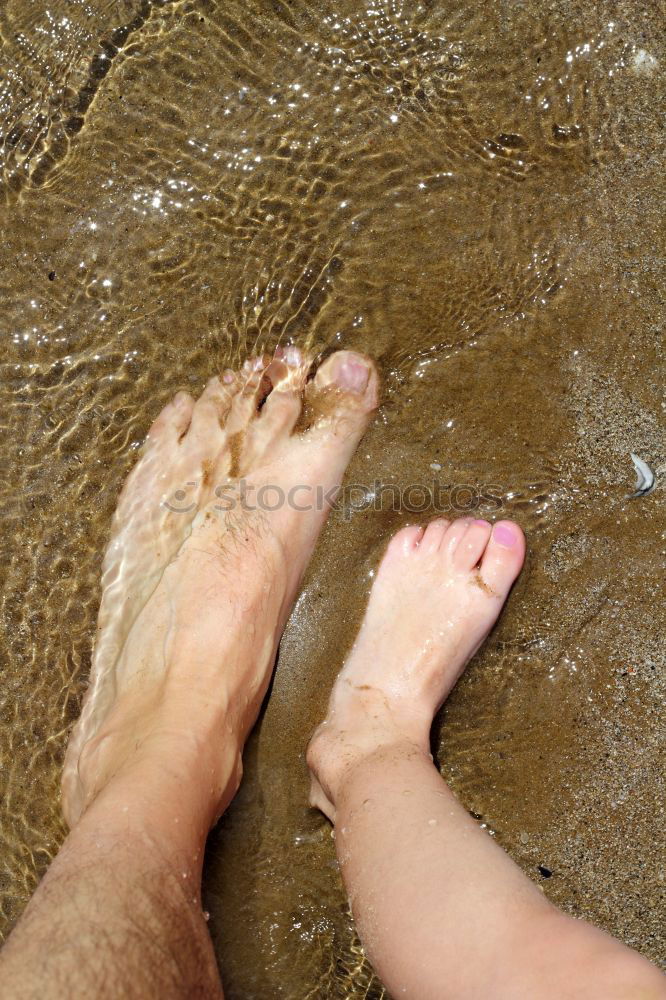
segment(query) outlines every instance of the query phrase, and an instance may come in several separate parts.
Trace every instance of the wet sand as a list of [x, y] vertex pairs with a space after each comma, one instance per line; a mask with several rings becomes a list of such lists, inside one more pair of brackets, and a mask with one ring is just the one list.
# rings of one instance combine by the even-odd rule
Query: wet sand
[[[95, 7], [9, 1], [0, 16], [5, 71], [0, 85], [2, 224], [2, 485], [3, 673], [0, 691], [0, 925], [7, 934], [63, 837], [57, 789], [63, 751], [89, 671], [102, 552], [117, 494], [155, 412], [181, 387], [197, 393], [211, 373], [257, 350], [293, 342], [320, 354], [344, 346], [375, 355], [385, 381], [383, 404], [349, 471], [350, 504], [331, 518], [284, 636], [271, 698], [248, 747], [244, 787], [210, 841], [205, 881], [206, 905], [230, 1000], [383, 996], [355, 940], [327, 824], [308, 808], [304, 749], [360, 618], [375, 565], [392, 530], [435, 511], [377, 509], [370, 496], [386, 485], [434, 487], [460, 507], [492, 492], [501, 502], [478, 506], [480, 515], [516, 517], [528, 533], [529, 561], [498, 627], [461, 681], [433, 730], [433, 748], [444, 775], [468, 808], [556, 903], [607, 928], [654, 960], [666, 961], [662, 832], [664, 809], [664, 505], [663, 300], [660, 296], [663, 186], [663, 40], [657, 13], [635, 2], [421, 3], [186, 2], [102, 2]], [[632, 450], [661, 472], [654, 493], [633, 501]]]

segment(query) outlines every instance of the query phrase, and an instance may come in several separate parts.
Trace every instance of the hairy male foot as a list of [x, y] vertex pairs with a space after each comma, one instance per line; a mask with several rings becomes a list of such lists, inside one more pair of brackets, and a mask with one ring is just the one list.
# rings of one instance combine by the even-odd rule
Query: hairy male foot
[[316, 731], [308, 749], [308, 762], [312, 772], [311, 802], [334, 821], [335, 803], [343, 774], [359, 760], [381, 748], [409, 740], [421, 752], [427, 752], [433, 717], [452, 689], [463, 670], [492, 628], [524, 561], [525, 543], [521, 529], [511, 521], [501, 521], [492, 526], [484, 521], [464, 518], [451, 522], [436, 519], [425, 528], [410, 526], [399, 531], [390, 543], [379, 568], [360, 633], [331, 693], [327, 718]]
[[370, 360], [346, 350], [331, 355], [309, 380], [310, 360], [291, 347], [212, 379], [198, 401], [180, 392], [152, 425], [142, 457], [125, 484], [117, 509], [103, 571], [103, 589], [89, 689], [67, 750], [62, 784], [64, 814], [71, 827], [114, 776], [142, 766], [141, 782], [167, 768], [188, 785], [199, 781], [206, 822], [213, 823], [240, 782], [242, 748], [268, 686], [279, 639], [302, 576], [347, 465], [378, 402], [378, 377]]

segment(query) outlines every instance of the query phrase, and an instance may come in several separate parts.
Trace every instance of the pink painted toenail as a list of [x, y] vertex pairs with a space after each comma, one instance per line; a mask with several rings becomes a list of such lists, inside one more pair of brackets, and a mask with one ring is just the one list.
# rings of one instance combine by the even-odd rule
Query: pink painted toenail
[[488, 523], [483, 519], [476, 519], [472, 522], [477, 525], [485, 526]]
[[369, 369], [366, 365], [359, 361], [353, 360], [344, 360], [339, 366], [336, 375], [336, 380], [339, 386], [345, 390], [360, 394], [363, 393], [367, 386], [369, 378]]
[[507, 548], [513, 547], [516, 543], [518, 539], [518, 533], [515, 527], [509, 523], [504, 522], [500, 522], [493, 527], [493, 539], [500, 545]]

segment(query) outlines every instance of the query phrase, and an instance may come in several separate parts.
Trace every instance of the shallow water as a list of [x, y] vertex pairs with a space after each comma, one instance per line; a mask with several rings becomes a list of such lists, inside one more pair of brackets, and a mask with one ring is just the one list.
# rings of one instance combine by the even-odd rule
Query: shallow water
[[[663, 576], [666, 529], [663, 486], [635, 501], [630, 450], [664, 471], [660, 273], [663, 138], [659, 115], [664, 53], [658, 10], [630, 0], [449, 3], [182, 2], [7, 2], [0, 13], [4, 71], [0, 80], [2, 223], [2, 459], [9, 473], [2, 489], [3, 647], [0, 848], [0, 917], [6, 934], [63, 838], [57, 791], [64, 744], [85, 686], [96, 610], [101, 554], [118, 490], [156, 410], [179, 388], [199, 391], [209, 374], [253, 351], [292, 341], [319, 353], [341, 346], [369, 350], [379, 361], [385, 382], [383, 405], [349, 472], [349, 483], [432, 484], [492, 488], [529, 535], [529, 562], [496, 632], [465, 675], [434, 729], [434, 747], [443, 773], [465, 804], [555, 902], [611, 930], [655, 960], [665, 960], [662, 851], [664, 646]], [[210, 841], [205, 882], [210, 922], [230, 999], [382, 996], [354, 937], [326, 823], [308, 809], [303, 750], [362, 612], [373, 568], [391, 531], [416, 514], [372, 509], [356, 490], [353, 505], [331, 518], [288, 626], [269, 705], [249, 745], [243, 789]]]

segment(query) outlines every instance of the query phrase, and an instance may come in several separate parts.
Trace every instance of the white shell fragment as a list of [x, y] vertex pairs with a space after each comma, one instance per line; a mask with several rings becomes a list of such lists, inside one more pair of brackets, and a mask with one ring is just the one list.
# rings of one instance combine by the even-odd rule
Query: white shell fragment
[[658, 59], [652, 54], [641, 48], [635, 48], [629, 64], [629, 70], [638, 75], [652, 75], [658, 67]]
[[629, 500], [647, 495], [654, 487], [655, 483], [655, 476], [652, 470], [645, 461], [640, 458], [635, 453], [629, 453], [636, 471], [636, 491], [628, 495]]

